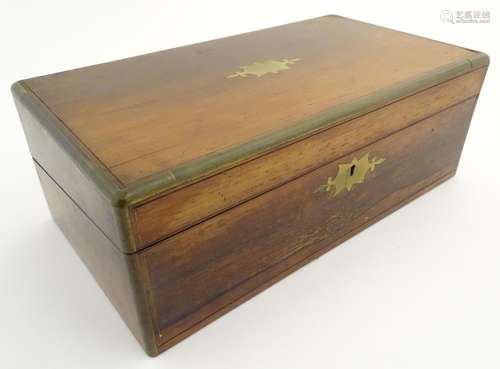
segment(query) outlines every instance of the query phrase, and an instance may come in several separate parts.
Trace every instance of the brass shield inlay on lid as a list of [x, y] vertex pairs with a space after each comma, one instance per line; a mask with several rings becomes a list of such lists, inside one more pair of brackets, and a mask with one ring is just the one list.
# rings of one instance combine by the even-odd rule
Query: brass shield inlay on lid
[[279, 60], [269, 59], [265, 61], [259, 62], [255, 62], [249, 65], [241, 66], [239, 71], [229, 75], [225, 78], [246, 77], [250, 75], [253, 75], [257, 77], [261, 77], [265, 75], [270, 73], [275, 74], [281, 71], [290, 69], [290, 64], [291, 66], [302, 59], [297, 58], [292, 59], [285, 59]]

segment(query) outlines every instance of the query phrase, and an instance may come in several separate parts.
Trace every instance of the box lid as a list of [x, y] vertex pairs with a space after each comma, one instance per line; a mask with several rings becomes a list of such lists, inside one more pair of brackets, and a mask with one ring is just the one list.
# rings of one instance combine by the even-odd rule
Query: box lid
[[481, 53], [337, 16], [326, 16], [318, 18], [240, 35], [35, 78], [20, 82], [13, 88], [23, 88], [36, 96], [55, 118], [48, 127], [86, 169], [116, 204], [134, 204], [161, 193], [203, 178], [377, 108], [488, 63], [488, 57]]

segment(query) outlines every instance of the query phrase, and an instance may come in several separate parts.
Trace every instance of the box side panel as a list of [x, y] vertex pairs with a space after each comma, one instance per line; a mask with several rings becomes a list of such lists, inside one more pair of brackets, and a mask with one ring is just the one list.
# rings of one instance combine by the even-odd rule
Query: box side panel
[[84, 148], [77, 147], [75, 143], [71, 138], [71, 134], [31, 91], [24, 86], [22, 82], [17, 82], [12, 88], [15, 102], [29, 146], [32, 157], [64, 190], [106, 235], [117, 247], [125, 251], [133, 251], [129, 243], [128, 230], [128, 210], [113, 206], [114, 189], [109, 185], [110, 180], [103, 178], [101, 169], [89, 159], [85, 160]]
[[188, 229], [139, 253], [144, 258], [150, 281], [150, 294], [155, 312], [155, 323], [159, 332], [160, 351], [165, 349], [215, 318], [303, 264], [332, 247], [423, 192], [453, 175], [456, 169], [476, 101], [473, 97], [402, 130], [308, 173], [277, 188]]
[[38, 175], [53, 218], [106, 295], [119, 313], [134, 335], [149, 355], [156, 355], [158, 351], [153, 339], [154, 335], [152, 331], [151, 316], [145, 304], [140, 283], [142, 283], [138, 263], [137, 256], [122, 254], [53, 180], [49, 176], [40, 166], [35, 163]]
[[281, 185], [337, 158], [393, 133], [427, 117], [478, 94], [487, 69], [482, 68], [423, 91], [375, 111], [253, 160], [202, 181], [172, 192], [140, 205], [133, 210], [132, 221], [135, 231], [137, 248], [139, 249], [187, 228], [238, 204]]

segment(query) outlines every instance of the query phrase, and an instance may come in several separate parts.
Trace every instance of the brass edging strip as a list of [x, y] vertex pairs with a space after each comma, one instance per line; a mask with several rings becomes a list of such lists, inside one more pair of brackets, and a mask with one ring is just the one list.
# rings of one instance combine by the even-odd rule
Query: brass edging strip
[[121, 236], [121, 247], [123, 253], [131, 253], [135, 251], [135, 240], [130, 236], [131, 224], [129, 207], [123, 201], [125, 190], [122, 184], [118, 180], [99, 160], [66, 126], [42, 101], [29, 87], [24, 81], [18, 81], [11, 86], [11, 91], [16, 102], [23, 105], [36, 119], [40, 123], [41, 129], [44, 129], [69, 157], [80, 171], [94, 183], [98, 191], [108, 200], [115, 214], [116, 221], [116, 225], [122, 232], [118, 232]]
[[108, 198], [120, 197], [119, 194], [123, 186], [107, 169], [99, 160], [66, 126], [50, 109], [30, 88], [25, 81], [17, 81], [10, 87], [14, 98], [25, 106], [30, 113], [34, 115], [39, 122], [70, 157], [75, 160], [82, 171], [96, 183], [97, 188]]

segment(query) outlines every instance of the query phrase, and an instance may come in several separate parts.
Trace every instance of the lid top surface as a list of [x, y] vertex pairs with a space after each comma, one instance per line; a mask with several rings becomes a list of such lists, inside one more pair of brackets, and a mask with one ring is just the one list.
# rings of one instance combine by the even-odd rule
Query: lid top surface
[[26, 84], [119, 181], [125, 186], [217, 152], [221, 152], [291, 126], [318, 113], [413, 78], [439, 67], [473, 55], [473, 51], [340, 17], [327, 16], [306, 21], [107, 63], [26, 80]]

